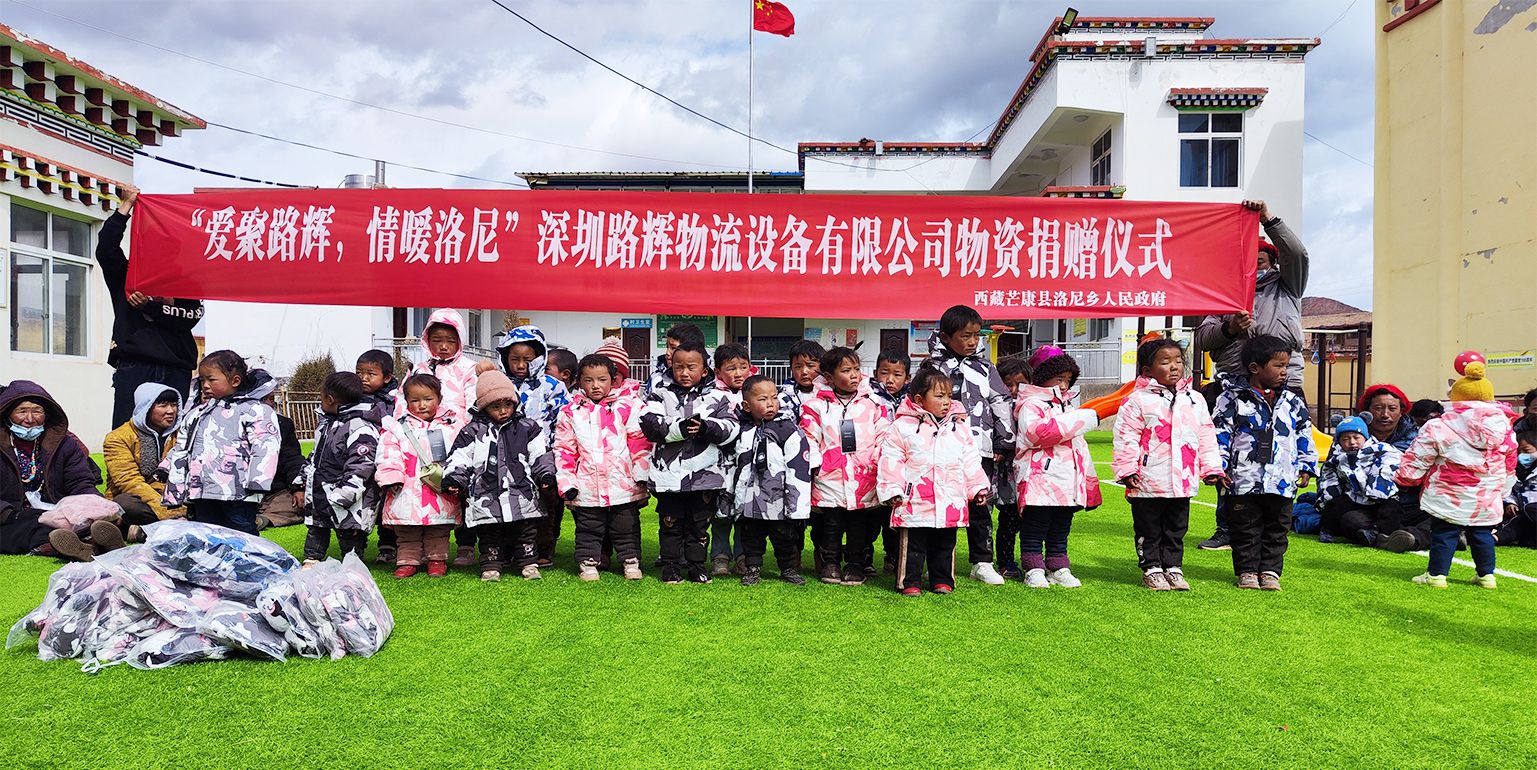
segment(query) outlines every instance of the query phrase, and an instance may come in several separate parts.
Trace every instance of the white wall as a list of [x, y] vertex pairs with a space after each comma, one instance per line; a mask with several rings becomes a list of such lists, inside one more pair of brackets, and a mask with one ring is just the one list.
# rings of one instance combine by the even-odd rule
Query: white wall
[[205, 304], [204, 330], [206, 350], [230, 349], [245, 357], [250, 366], [265, 368], [280, 377], [289, 375], [297, 364], [304, 360], [329, 353], [340, 370], [350, 370], [359, 354], [373, 347], [374, 334], [389, 335], [388, 308], [274, 304], [210, 301]]

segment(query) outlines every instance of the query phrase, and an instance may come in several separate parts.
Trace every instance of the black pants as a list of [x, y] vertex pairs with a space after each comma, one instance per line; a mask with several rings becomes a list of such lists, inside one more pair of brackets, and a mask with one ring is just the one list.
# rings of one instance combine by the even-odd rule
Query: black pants
[[887, 566], [893, 569], [897, 561], [897, 553], [899, 549], [900, 536], [897, 530], [890, 526], [889, 516], [882, 528], [882, 535], [881, 540], [882, 544], [883, 560]]
[[1498, 544], [1503, 546], [1516, 545], [1528, 547], [1537, 547], [1537, 504], [1520, 507], [1514, 515], [1506, 517], [1502, 524], [1496, 528], [1495, 533]]
[[39, 520], [42, 511], [28, 507], [12, 508], [9, 513], [0, 512], [0, 517], [9, 516], [0, 521], [0, 554], [9, 555], [23, 555], [47, 543], [53, 528], [43, 524]]
[[181, 394], [183, 404], [187, 403], [193, 375], [191, 370], [170, 368], [154, 364], [128, 361], [119, 361], [111, 378], [114, 390], [113, 415], [111, 425], [116, 426], [128, 421], [133, 415], [134, 405], [134, 392], [140, 385], [152, 382], [161, 384]]
[[544, 515], [537, 520], [538, 526], [536, 541], [539, 562], [552, 562], [559, 537], [565, 510], [564, 502], [560, 498], [558, 493], [552, 489], [540, 489], [540, 506]]
[[1076, 507], [1020, 505], [1021, 555], [1020, 560], [1022, 569], [1044, 569], [1052, 571], [1069, 567], [1068, 550], [1068, 539], [1074, 514], [1080, 509]]
[[1231, 495], [1229, 501], [1228, 520], [1235, 574], [1270, 572], [1280, 575], [1288, 543], [1293, 501], [1285, 496], [1265, 494]]
[[620, 563], [640, 559], [639, 513], [641, 502], [605, 507], [576, 507], [571, 510], [575, 526], [575, 559], [579, 565], [598, 565], [605, 553], [604, 543], [611, 538]]
[[825, 540], [826, 518], [825, 509], [812, 508], [809, 521], [810, 540], [814, 558], [814, 567], [819, 571], [827, 558], [823, 550], [823, 544]]
[[480, 548], [480, 565], [482, 570], [492, 569], [500, 571], [509, 567], [519, 570], [537, 561], [536, 539], [539, 518], [509, 522], [479, 525], [471, 529], [477, 537]]
[[124, 510], [119, 522], [119, 526], [126, 536], [129, 526], [145, 526], [159, 520], [151, 507], [141, 499], [131, 493], [122, 493], [112, 499]]
[[187, 502], [188, 518], [192, 521], [223, 526], [252, 535], [257, 535], [258, 531], [255, 519], [260, 509], [260, 503], [251, 501], [229, 501], [209, 499], [197, 499]]
[[[309, 524], [303, 550], [304, 559], [320, 561], [325, 559], [330, 546], [332, 528]], [[366, 530], [338, 529], [334, 529], [343, 559], [349, 553], [354, 553], [362, 560], [369, 532]]]
[[393, 549], [397, 547], [397, 539], [396, 534], [393, 528], [382, 524], [377, 527], [378, 535], [378, 545], [380, 549], [388, 548]]
[[[968, 557], [970, 563], [975, 564], [994, 561], [993, 541], [993, 522], [991, 512], [991, 501], [979, 505], [974, 503], [969, 505], [969, 523], [967, 529]], [[993, 458], [983, 458], [982, 463], [984, 473], [988, 479], [994, 479], [996, 464]]]
[[1152, 569], [1164, 570], [1182, 568], [1184, 547], [1183, 540], [1188, 531], [1189, 521], [1190, 498], [1150, 498], [1132, 497], [1130, 501], [1135, 535], [1140, 545], [1139, 567], [1145, 572]]
[[1010, 565], [1017, 564], [1016, 549], [1020, 534], [1020, 514], [1018, 505], [999, 505], [998, 510], [998, 516], [996, 528], [996, 547], [995, 556], [999, 565]]
[[662, 566], [681, 567], [686, 563], [690, 568], [701, 569], [706, 561], [710, 521], [715, 515], [714, 491], [662, 492], [656, 494], [659, 523], [659, 542]]
[[1347, 538], [1360, 545], [1370, 544], [1362, 532], [1367, 531], [1383, 537], [1400, 530], [1408, 531], [1414, 534], [1417, 548], [1429, 547], [1429, 524], [1418, 527], [1405, 524], [1404, 509], [1400, 502], [1394, 499], [1375, 501], [1368, 504], [1360, 504], [1342, 495], [1330, 501], [1321, 512], [1321, 522], [1323, 530], [1333, 535]]
[[475, 547], [480, 534], [469, 527], [461, 524], [455, 527], [453, 531], [456, 548], [469, 548], [473, 549]]
[[800, 534], [800, 522], [784, 520], [780, 521], [770, 521], [748, 518], [742, 518], [737, 521], [737, 536], [741, 544], [745, 566], [749, 568], [760, 568], [763, 564], [767, 544], [772, 544], [776, 562], [781, 572], [799, 569], [802, 551], [803, 540]]
[[1215, 532], [1228, 532], [1228, 527], [1227, 504], [1232, 495], [1226, 494], [1222, 487], [1216, 487], [1215, 522]]
[[823, 524], [819, 533], [823, 539], [816, 543], [826, 563], [846, 565], [845, 569], [849, 571], [861, 570], [870, 565], [873, 558], [874, 544], [880, 533], [882, 523], [890, 520], [890, 509], [883, 507], [861, 509], [819, 508], [813, 515], [820, 511]]
[[918, 528], [911, 527], [897, 529], [899, 537], [897, 565], [897, 588], [900, 590], [909, 586], [922, 586], [924, 568], [927, 567], [930, 588], [943, 584], [955, 587], [954, 554], [957, 536], [955, 528]]

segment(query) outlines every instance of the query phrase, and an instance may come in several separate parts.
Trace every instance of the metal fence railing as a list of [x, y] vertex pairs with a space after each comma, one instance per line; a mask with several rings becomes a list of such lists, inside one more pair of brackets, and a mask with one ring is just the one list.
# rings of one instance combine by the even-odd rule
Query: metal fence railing
[[290, 391], [285, 388], [278, 392], [277, 399], [280, 413], [294, 422], [296, 432], [301, 440], [314, 438], [318, 426], [321, 403], [319, 393], [309, 392]]
[[1079, 381], [1083, 383], [1120, 383], [1122, 379], [1121, 346], [1119, 341], [1101, 341], [1099, 342], [1073, 342], [1057, 343], [1061, 348], [1072, 356], [1079, 366], [1081, 374]]

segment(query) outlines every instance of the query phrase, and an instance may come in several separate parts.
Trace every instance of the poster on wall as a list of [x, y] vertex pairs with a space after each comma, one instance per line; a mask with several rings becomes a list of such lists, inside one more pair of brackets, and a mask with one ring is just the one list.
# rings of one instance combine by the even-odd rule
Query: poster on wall
[[719, 344], [717, 316], [707, 315], [670, 315], [660, 314], [656, 316], [657, 345], [665, 347], [666, 343], [665, 335], [667, 330], [676, 324], [691, 323], [698, 327], [704, 335], [706, 348], [713, 348]]

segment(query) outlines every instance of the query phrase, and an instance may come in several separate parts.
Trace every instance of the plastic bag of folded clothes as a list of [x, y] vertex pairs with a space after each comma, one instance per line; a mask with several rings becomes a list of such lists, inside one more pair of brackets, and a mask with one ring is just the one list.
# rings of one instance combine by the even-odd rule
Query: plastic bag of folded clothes
[[7, 649], [35, 636], [40, 660], [79, 659], [88, 673], [122, 663], [145, 670], [185, 663], [221, 659], [240, 654], [282, 662], [288, 655], [339, 658], [349, 653], [368, 657], [378, 651], [393, 630], [393, 619], [366, 567], [352, 554], [344, 562], [326, 561], [302, 571], [289, 553], [267, 540], [215, 526], [180, 520], [167, 520], [146, 526], [147, 543], [110, 552], [90, 563], [66, 564], [51, 577], [42, 603], [13, 626], [6, 638]]

